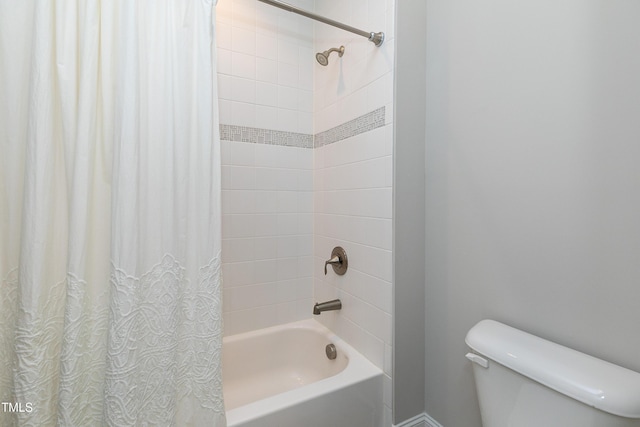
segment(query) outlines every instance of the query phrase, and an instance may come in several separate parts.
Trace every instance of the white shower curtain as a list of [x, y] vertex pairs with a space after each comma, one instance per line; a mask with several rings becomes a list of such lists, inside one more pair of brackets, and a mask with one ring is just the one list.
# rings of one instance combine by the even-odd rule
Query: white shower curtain
[[0, 0], [0, 301], [0, 402], [0, 426], [225, 426], [221, 370], [220, 211], [220, 154], [215, 77], [214, 0]]

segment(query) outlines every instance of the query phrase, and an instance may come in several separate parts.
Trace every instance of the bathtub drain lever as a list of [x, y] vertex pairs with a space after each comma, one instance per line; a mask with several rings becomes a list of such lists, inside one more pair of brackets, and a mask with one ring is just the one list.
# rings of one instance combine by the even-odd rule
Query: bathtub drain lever
[[327, 356], [329, 360], [335, 360], [337, 356], [337, 351], [336, 346], [332, 343], [326, 345], [325, 350], [326, 356]]

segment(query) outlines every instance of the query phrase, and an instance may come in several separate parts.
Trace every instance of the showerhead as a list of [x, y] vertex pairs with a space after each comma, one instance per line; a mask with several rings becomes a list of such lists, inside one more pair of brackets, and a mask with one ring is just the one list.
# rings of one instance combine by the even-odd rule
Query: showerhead
[[316, 59], [319, 64], [323, 66], [327, 66], [328, 64], [329, 55], [334, 51], [338, 52], [339, 57], [342, 57], [344, 53], [346, 47], [342, 46], [339, 48], [332, 48], [326, 51], [320, 53], [320, 52], [316, 54]]
[[329, 65], [328, 64], [328, 56], [326, 52], [320, 53], [320, 52], [316, 54], [316, 59], [319, 64], [323, 66]]

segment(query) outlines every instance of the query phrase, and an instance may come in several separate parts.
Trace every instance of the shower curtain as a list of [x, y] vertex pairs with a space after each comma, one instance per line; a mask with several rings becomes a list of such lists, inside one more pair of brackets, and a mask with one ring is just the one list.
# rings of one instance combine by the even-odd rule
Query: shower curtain
[[221, 370], [220, 225], [220, 150], [218, 132], [214, 31], [215, 0], [1, 0], [0, 5], [0, 353], [0, 426], [225, 426]]

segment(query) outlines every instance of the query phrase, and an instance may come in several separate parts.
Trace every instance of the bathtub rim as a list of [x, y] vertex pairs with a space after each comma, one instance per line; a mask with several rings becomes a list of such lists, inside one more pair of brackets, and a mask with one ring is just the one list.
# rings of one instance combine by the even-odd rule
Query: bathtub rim
[[301, 329], [310, 330], [324, 336], [335, 345], [339, 352], [344, 352], [348, 359], [347, 366], [337, 374], [298, 388], [290, 390], [226, 411], [227, 424], [231, 427], [255, 420], [265, 415], [285, 409], [310, 400], [319, 396], [383, 375], [383, 371], [376, 366], [350, 345], [332, 331], [314, 319], [310, 318], [302, 320], [233, 335], [223, 338], [223, 347], [225, 342], [232, 342], [272, 333], [287, 329]]

